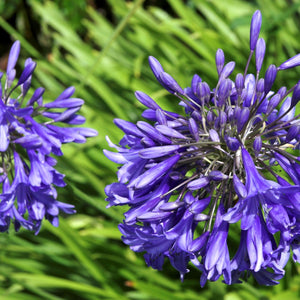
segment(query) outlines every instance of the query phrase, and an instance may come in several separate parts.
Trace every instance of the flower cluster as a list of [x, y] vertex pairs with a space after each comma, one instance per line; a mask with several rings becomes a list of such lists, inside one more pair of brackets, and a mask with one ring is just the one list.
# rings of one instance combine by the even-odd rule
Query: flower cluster
[[[20, 52], [20, 42], [16, 40], [11, 49], [9, 55], [4, 86], [0, 84], [0, 153], [1, 157], [0, 174], [1, 191], [0, 196], [0, 232], [7, 231], [12, 220], [16, 231], [22, 226], [27, 229], [33, 230], [38, 234], [43, 218], [48, 219], [54, 226], [58, 226], [58, 216], [60, 211], [70, 214], [75, 212], [74, 206], [57, 201], [57, 193], [55, 186], [61, 187], [65, 186], [63, 175], [55, 169], [56, 161], [51, 154], [59, 156], [63, 154], [61, 149], [62, 144], [71, 142], [84, 143], [87, 137], [95, 136], [97, 132], [93, 129], [63, 126], [57, 126], [57, 124], [75, 125], [84, 124], [85, 118], [76, 114], [85, 101], [77, 98], [71, 98], [75, 90], [73, 87], [68, 88], [52, 102], [48, 103], [43, 102], [44, 89], [40, 87], [36, 89], [27, 101], [25, 99], [31, 84], [31, 79], [36, 63], [29, 57], [25, 62], [24, 69], [17, 82], [15, 68]], [[3, 73], [0, 73], [0, 80], [3, 80]]]
[[[230, 79], [236, 63], [232, 61], [225, 64], [224, 52], [219, 48], [216, 53], [216, 66], [219, 80], [213, 89], [197, 75], [192, 78], [191, 87], [182, 89], [172, 76], [165, 72], [159, 61], [149, 56], [150, 66], [158, 82], [179, 101], [184, 110], [183, 114], [166, 111], [147, 95], [140, 91], [136, 92], [136, 98], [147, 108], [142, 115], [147, 121], [139, 121], [135, 124], [117, 118], [114, 123], [126, 133], [117, 146], [108, 139], [108, 144], [118, 152], [103, 151], [109, 159], [121, 165], [117, 173], [119, 181], [106, 187], [108, 206], [129, 205], [130, 209], [125, 213], [125, 221], [118, 226], [123, 235], [123, 240], [133, 251], [144, 252], [147, 265], [160, 270], [166, 257], [182, 277], [188, 272], [187, 266], [189, 262], [201, 271], [200, 285], [204, 286], [207, 280], [216, 281], [222, 276], [226, 284], [238, 283], [252, 274], [258, 283], [265, 285], [277, 284], [284, 274], [284, 268], [292, 251], [294, 261], [300, 262], [300, 169], [299, 158], [295, 156], [300, 140], [300, 115], [295, 115], [295, 108], [300, 98], [300, 81], [289, 89], [282, 87], [276, 92], [271, 90], [278, 71], [300, 66], [300, 53], [278, 66], [270, 65], [263, 76], [261, 72], [266, 47], [264, 39], [259, 37], [261, 22], [261, 12], [256, 10], [252, 18], [250, 33], [250, 54], [243, 74], [237, 74], [234, 80]], [[240, 235], [240, 243], [234, 247], [230, 239], [229, 228]], [[248, 66], [255, 52], [256, 74], [248, 74]], [[279, 167], [283, 171], [278, 175]]]

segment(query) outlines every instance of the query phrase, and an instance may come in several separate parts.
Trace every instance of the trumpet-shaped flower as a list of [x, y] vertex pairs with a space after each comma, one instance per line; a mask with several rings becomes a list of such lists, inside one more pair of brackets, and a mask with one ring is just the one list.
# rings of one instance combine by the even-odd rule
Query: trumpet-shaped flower
[[[36, 65], [29, 57], [25, 62], [24, 69], [16, 83], [16, 72], [15, 68], [20, 51], [20, 43], [16, 40], [10, 51], [6, 72], [6, 77], [0, 88], [0, 148], [1, 156], [0, 179], [1, 186], [0, 203], [0, 231], [7, 231], [12, 220], [17, 231], [21, 226], [38, 233], [43, 219], [48, 219], [54, 226], [58, 226], [58, 216], [60, 211], [70, 214], [75, 212], [73, 205], [63, 203], [58, 201], [55, 186], [61, 187], [65, 186], [63, 179], [64, 175], [55, 170], [56, 161], [53, 155], [61, 156], [63, 154], [61, 150], [62, 144], [72, 142], [81, 143], [85, 142], [86, 138], [98, 134], [92, 129], [66, 126], [84, 124], [85, 118], [76, 114], [85, 101], [72, 97], [75, 90], [73, 87], [68, 88], [52, 102], [43, 102], [44, 88], [37, 88], [29, 99], [25, 101], [31, 82], [31, 78]], [[3, 73], [0, 73], [0, 78], [3, 82]]]
[[[299, 65], [299, 54], [277, 67], [273, 64], [266, 68], [265, 74], [261, 75], [266, 49], [265, 41], [259, 37], [261, 25], [261, 12], [256, 10], [252, 18], [250, 33], [250, 54], [244, 73], [231, 78], [236, 64], [232, 61], [225, 63], [225, 53], [219, 48], [216, 53], [216, 63], [218, 81], [212, 89], [197, 73], [192, 79], [190, 87], [183, 88], [162, 66], [156, 58], [150, 56], [149, 63], [154, 75], [160, 84], [178, 100], [183, 112], [179, 114], [160, 107], [151, 97], [140, 91], [136, 92], [136, 97], [146, 108], [142, 115], [146, 121], [139, 121], [135, 124], [121, 120], [115, 120], [116, 125], [126, 134], [117, 146], [109, 142], [118, 152], [104, 151], [110, 160], [122, 165], [118, 171], [118, 182], [106, 187], [108, 206], [126, 205], [130, 207], [120, 228], [124, 241], [133, 251], [144, 252], [147, 265], [160, 270], [166, 257], [180, 273], [182, 278], [188, 272], [187, 268], [189, 261], [202, 272], [200, 283], [202, 287], [207, 280], [214, 281], [222, 276], [226, 284], [237, 283], [251, 275], [261, 284], [274, 285], [284, 276], [284, 268], [292, 252], [294, 261], [300, 262], [300, 173], [299, 158], [292, 152], [300, 148], [300, 121], [295, 108], [300, 99], [300, 81], [292, 84], [289, 90], [284, 87], [271, 91], [278, 73]], [[236, 249], [232, 245], [230, 227], [239, 228], [240, 242]], [[248, 67], [254, 52], [256, 73], [248, 73]], [[283, 173], [277, 174], [278, 167], [282, 169]]]

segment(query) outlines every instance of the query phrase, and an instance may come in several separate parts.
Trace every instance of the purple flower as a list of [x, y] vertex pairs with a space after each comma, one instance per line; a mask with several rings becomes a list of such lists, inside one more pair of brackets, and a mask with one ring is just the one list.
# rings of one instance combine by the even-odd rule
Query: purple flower
[[[63, 143], [76, 142], [80, 143], [84, 142], [86, 137], [94, 136], [98, 133], [93, 129], [74, 127], [58, 126], [64, 123], [66, 126], [84, 124], [84, 118], [77, 113], [84, 101], [80, 99], [71, 97], [75, 90], [73, 87], [66, 89], [55, 101], [43, 103], [44, 88], [39, 88], [34, 91], [32, 96], [25, 105], [24, 100], [30, 87], [31, 79], [36, 63], [29, 58], [25, 61], [24, 69], [15, 85], [13, 85], [16, 74], [15, 68], [20, 50], [20, 42], [16, 41], [13, 45], [9, 55], [4, 89], [1, 88], [0, 101], [0, 147], [1, 157], [0, 180], [2, 187], [2, 192], [0, 196], [0, 231], [8, 231], [11, 220], [14, 224], [15, 230], [19, 230], [20, 226], [38, 233], [44, 218], [48, 219], [53, 226], [58, 226], [58, 216], [61, 210], [69, 215], [75, 212], [74, 206], [57, 201], [57, 194], [55, 186], [61, 187], [65, 186], [63, 179], [64, 175], [55, 170], [56, 161], [52, 155], [62, 155], [61, 147]], [[16, 98], [15, 93], [20, 89], [20, 93]]]
[[[259, 284], [274, 285], [284, 276], [284, 268], [292, 252], [294, 261], [300, 262], [300, 172], [299, 159], [293, 151], [299, 150], [300, 138], [300, 121], [295, 108], [299, 100], [299, 81], [288, 92], [284, 86], [277, 91], [271, 91], [278, 72], [299, 65], [299, 54], [279, 66], [271, 65], [266, 68], [265, 76], [260, 78], [266, 47], [265, 42], [259, 35], [261, 24], [261, 12], [256, 10], [252, 18], [250, 33], [250, 53], [244, 74], [238, 74], [233, 81], [230, 77], [235, 67], [235, 61], [225, 63], [224, 51], [217, 49], [216, 64], [219, 80], [212, 89], [198, 74], [193, 76], [190, 87], [182, 89], [175, 79], [168, 74], [154, 57], [149, 58], [150, 66], [159, 83], [177, 99], [184, 111], [180, 114], [167, 111], [144, 93], [136, 92], [137, 99], [147, 108], [142, 115], [147, 121], [139, 121], [135, 124], [121, 120], [115, 120], [116, 124], [125, 134], [118, 146], [107, 140], [117, 152], [103, 151], [110, 160], [122, 165], [118, 171], [118, 181], [106, 187], [108, 206], [126, 205], [130, 207], [120, 228], [124, 241], [133, 251], [144, 252], [147, 264], [156, 269], [161, 269], [165, 258], [169, 259], [174, 268], [180, 272], [182, 280], [187, 271], [189, 261], [202, 273], [200, 281], [202, 287], [208, 280], [213, 281], [223, 277], [225, 284], [241, 282], [252, 274]], [[231, 226], [240, 227], [240, 244], [235, 250], [232, 246]], [[256, 74], [248, 74], [248, 66], [255, 50]], [[290, 178], [289, 182], [277, 173], [279, 167]], [[287, 96], [292, 92], [292, 97]]]

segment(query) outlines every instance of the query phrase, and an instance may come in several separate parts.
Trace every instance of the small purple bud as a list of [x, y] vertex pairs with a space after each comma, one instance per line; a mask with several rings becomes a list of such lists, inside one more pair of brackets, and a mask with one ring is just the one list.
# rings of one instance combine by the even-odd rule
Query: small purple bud
[[260, 152], [262, 147], [262, 140], [260, 136], [258, 136], [254, 139], [253, 144], [253, 148], [255, 152], [255, 154], [257, 157]]
[[277, 94], [278, 94], [282, 97], [280, 98], [284, 98], [285, 94], [286, 94], [287, 88], [284, 86], [283, 86], [278, 90]]
[[21, 85], [21, 90], [23, 97], [25, 97], [31, 85], [31, 77], [30, 77], [23, 83], [25, 84]]
[[226, 109], [227, 117], [228, 122], [232, 122], [234, 118], [234, 111], [232, 107], [230, 106], [229, 105]]
[[192, 193], [193, 192], [188, 191], [185, 195], [184, 198], [184, 202], [189, 206], [193, 203], [194, 203], [196, 199], [195, 198]]
[[185, 139], [189, 139], [184, 135], [182, 134], [178, 131], [165, 125], [156, 125], [155, 127], [157, 130], [159, 132], [166, 136], [168, 136], [174, 138]]
[[264, 40], [263, 38], [259, 38], [256, 45], [256, 69], [258, 73], [261, 69], [265, 54], [266, 45]]
[[260, 101], [265, 94], [264, 93], [264, 79], [262, 78], [260, 78], [257, 83], [256, 90], [256, 101]]
[[200, 82], [197, 88], [196, 89], [196, 94], [200, 99], [202, 105], [209, 102], [210, 98], [210, 90], [209, 85], [205, 82]]
[[7, 88], [10, 88], [12, 84], [14, 79], [15, 79], [16, 74], [16, 70], [15, 69], [11, 69], [9, 73], [7, 73], [7, 79], [6, 77], [7, 84]]
[[252, 17], [250, 31], [250, 50], [253, 52], [256, 46], [260, 31], [261, 27], [262, 19], [261, 13], [258, 9], [253, 15]]
[[265, 86], [264, 88], [265, 94], [266, 96], [271, 89], [276, 78], [277, 73], [277, 69], [276, 66], [272, 64], [272, 65], [269, 66], [265, 74]]
[[188, 183], [187, 186], [190, 190], [197, 190], [202, 188], [208, 185], [210, 181], [208, 177], [202, 176], [204, 177], [201, 177]]
[[226, 79], [220, 80], [220, 85], [218, 91], [218, 106], [221, 107], [226, 103], [226, 101], [230, 95], [232, 86], [231, 81], [232, 80]]
[[184, 176], [181, 172], [176, 171], [172, 171], [169, 173], [169, 177], [173, 180], [176, 181], [181, 180], [185, 177]]
[[135, 94], [137, 100], [145, 106], [151, 109], [155, 110], [160, 108], [158, 104], [150, 97], [146, 94], [140, 91], [136, 91]]
[[193, 118], [189, 118], [189, 129], [191, 133], [197, 142], [200, 140], [198, 129], [198, 126], [196, 122]]
[[138, 220], [142, 222], [153, 222], [158, 221], [167, 217], [172, 213], [170, 212], [161, 212], [157, 211], [159, 212], [147, 212], [142, 214], [137, 217], [137, 221]]
[[217, 70], [219, 77], [221, 73], [224, 65], [225, 59], [224, 53], [222, 49], [218, 49], [216, 53], [216, 58], [215, 56]]
[[202, 79], [196, 74], [195, 74], [192, 79], [191, 85], [192, 91], [196, 96], [197, 93], [197, 89], [199, 84], [201, 83]]
[[243, 74], [239, 73], [236, 76], [235, 82], [235, 86], [237, 91], [239, 95], [241, 94], [243, 89], [244, 89], [244, 78]]
[[213, 112], [212, 111], [208, 111], [206, 119], [207, 123], [212, 124], [214, 122], [215, 118], [215, 116]]
[[233, 182], [235, 191], [239, 197], [244, 198], [247, 196], [247, 190], [243, 183], [242, 183], [238, 177], [234, 174], [233, 177]]
[[[209, 204], [211, 200], [211, 198], [209, 197], [206, 198], [198, 199], [191, 204], [189, 208], [189, 211], [195, 215], [201, 213], [206, 209]], [[217, 170], [216, 172], [218, 172]], [[221, 178], [220, 180], [222, 180]]]
[[269, 114], [273, 111], [273, 109], [277, 107], [277, 106], [280, 102], [281, 100], [281, 96], [279, 94], [275, 94], [269, 101], [266, 114], [268, 115]]
[[165, 115], [161, 109], [157, 109], [156, 112], [156, 116], [157, 122], [161, 125], [167, 125], [167, 120]]
[[71, 86], [69, 87], [62, 92], [55, 100], [56, 101], [58, 101], [70, 98], [74, 93], [75, 91], [75, 87]]
[[139, 151], [139, 156], [145, 159], [155, 158], [162, 157], [168, 155], [173, 154], [181, 147], [178, 145], [169, 145], [165, 146], [159, 146], [147, 148], [143, 149], [144, 150]]
[[300, 131], [300, 125], [297, 125], [290, 127], [286, 136], [286, 138], [285, 142], [287, 143], [291, 141], [299, 135]]
[[224, 128], [227, 122], [227, 115], [224, 111], [220, 111], [219, 118], [219, 120], [220, 128]]
[[237, 127], [239, 134], [243, 128], [246, 122], [247, 124], [249, 116], [250, 115], [250, 111], [248, 107], [243, 107], [240, 114], [238, 118], [238, 122]]
[[15, 140], [14, 143], [19, 143], [17, 144], [23, 145], [21, 146], [28, 149], [32, 149], [40, 147], [42, 145], [43, 141], [38, 135], [31, 135], [27, 136], [24, 136]]
[[117, 126], [126, 134], [140, 137], [144, 137], [144, 134], [139, 130], [135, 124], [131, 123], [131, 122], [116, 118], [114, 121], [115, 125]]
[[194, 110], [191, 115], [191, 116], [194, 120], [198, 122], [202, 122], [202, 117], [200, 113], [198, 111]]
[[216, 130], [212, 129], [210, 129], [209, 132], [210, 137], [213, 142], [220, 142], [220, 139], [218, 134]]
[[20, 50], [20, 43], [19, 41], [15, 41], [10, 50], [9, 56], [8, 59], [7, 67], [6, 72], [7, 74], [10, 73], [11, 70], [13, 70], [17, 62], [19, 56]]
[[261, 95], [263, 94], [265, 89], [264, 88], [264, 82], [265, 82], [264, 78], [260, 78], [258, 81], [256, 88], [257, 93]]
[[44, 104], [44, 107], [49, 108], [71, 108], [81, 106], [84, 104], [84, 100], [83, 100], [79, 98], [70, 98], [68, 99], [60, 100], [56, 100], [52, 102]]
[[193, 253], [195, 253], [199, 251], [204, 247], [207, 245], [207, 241], [210, 233], [211, 232], [207, 231], [200, 236], [194, 240], [192, 242], [189, 248], [189, 252], [190, 251]]
[[235, 137], [225, 136], [225, 141], [228, 147], [231, 151], [237, 151], [239, 149], [240, 145], [240, 143]]
[[293, 92], [291, 103], [291, 107], [297, 106], [295, 105], [299, 102], [300, 98], [300, 81], [299, 81], [296, 86]]
[[27, 106], [30, 106], [31, 105], [39, 99], [41, 98], [45, 90], [44, 88], [40, 87], [38, 88], [34, 91], [33, 96], [29, 100], [27, 104]]
[[214, 181], [220, 181], [224, 180], [228, 178], [228, 176], [220, 171], [214, 170], [216, 171], [211, 171], [209, 174], [209, 178]]
[[152, 56], [149, 56], [148, 60], [149, 62], [150, 67], [153, 73], [158, 80], [159, 82], [160, 80], [160, 74], [165, 71], [164, 70], [158, 60]]
[[31, 76], [36, 66], [36, 63], [34, 62], [29, 62], [31, 63], [27, 64], [22, 73], [19, 79], [18, 84], [19, 85], [23, 84], [29, 77], [30, 76]]
[[278, 67], [278, 70], [283, 70], [295, 67], [300, 65], [300, 53], [298, 53], [298, 54], [289, 59], [283, 63]]
[[235, 63], [236, 62], [232, 61], [228, 63], [227, 63], [223, 69], [220, 75], [220, 79], [221, 77], [223, 78], [227, 78], [233, 71], [235, 67]]
[[160, 77], [159, 77], [161, 82], [166, 88], [167, 89], [171, 92], [178, 93], [178, 94], [182, 94], [184, 93], [183, 90], [172, 76], [165, 72], [161, 72], [163, 73], [160, 73]]

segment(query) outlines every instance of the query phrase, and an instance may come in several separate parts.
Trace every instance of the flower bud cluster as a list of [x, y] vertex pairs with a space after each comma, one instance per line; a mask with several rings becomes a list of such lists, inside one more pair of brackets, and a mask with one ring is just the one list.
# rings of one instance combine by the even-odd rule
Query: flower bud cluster
[[[180, 114], [165, 110], [143, 92], [136, 92], [137, 99], [148, 108], [141, 115], [148, 121], [140, 121], [135, 124], [118, 119], [114, 122], [125, 134], [119, 145], [115, 145], [108, 139], [108, 144], [118, 152], [103, 151], [110, 160], [122, 165], [117, 172], [118, 181], [106, 187], [108, 206], [119, 205], [129, 205], [130, 209], [124, 214], [125, 220], [119, 227], [123, 235], [123, 240], [133, 251], [144, 252], [146, 263], [156, 269], [161, 269], [166, 256], [183, 277], [188, 271], [187, 266], [190, 261], [202, 272], [200, 283], [202, 287], [207, 280], [214, 281], [223, 276], [225, 284], [236, 283], [252, 274], [260, 284], [273, 285], [284, 275], [284, 267], [292, 252], [294, 261], [300, 262], [300, 175], [299, 158], [292, 152], [299, 148], [300, 138], [300, 116], [295, 114], [295, 108], [300, 98], [300, 81], [288, 90], [283, 86], [276, 92], [271, 91], [278, 71], [299, 66], [299, 54], [279, 66], [271, 65], [267, 68], [265, 75], [260, 76], [266, 49], [265, 41], [259, 35], [261, 24], [261, 12], [256, 10], [252, 18], [250, 33], [250, 54], [243, 74], [237, 74], [235, 80], [230, 79], [235, 67], [235, 61], [225, 63], [225, 54], [218, 48], [216, 55], [216, 66], [219, 80], [213, 89], [197, 75], [192, 78], [191, 87], [181, 88], [174, 78], [165, 71], [157, 59], [150, 57], [149, 62], [154, 75], [162, 86], [177, 98], [184, 111]], [[229, 229], [231, 224], [240, 222], [240, 243], [235, 252], [228, 247], [230, 240]], [[256, 74], [248, 74], [248, 67], [255, 50]], [[279, 165], [287, 175], [276, 174]], [[275, 240], [274, 234], [280, 236], [279, 240]]]
[[[2, 73], [0, 73], [0, 80], [4, 81], [4, 88], [0, 84], [0, 181], [1, 185], [0, 204], [0, 231], [7, 231], [12, 220], [17, 231], [21, 227], [38, 232], [44, 218], [48, 219], [54, 226], [58, 226], [58, 216], [60, 211], [70, 214], [75, 212], [74, 206], [57, 201], [57, 192], [54, 186], [65, 187], [63, 175], [55, 169], [56, 161], [52, 154], [59, 156], [63, 155], [61, 148], [63, 143], [84, 143], [87, 137], [95, 136], [97, 132], [93, 129], [77, 127], [85, 122], [85, 118], [77, 113], [85, 101], [72, 97], [75, 89], [71, 87], [62, 92], [53, 102], [44, 103], [43, 99], [44, 89], [40, 87], [36, 89], [31, 97], [27, 97], [36, 63], [29, 57], [25, 62], [24, 69], [15, 85], [16, 72], [15, 68], [20, 52], [20, 42], [16, 41], [11, 48], [8, 60], [5, 81]], [[71, 128], [70, 125], [77, 125]]]

